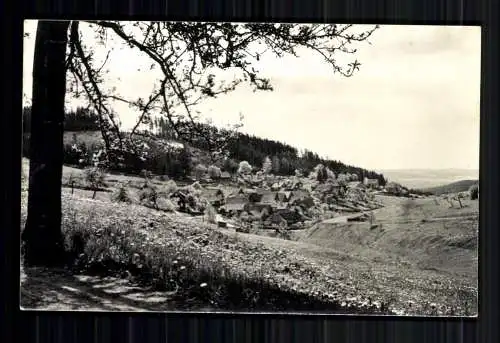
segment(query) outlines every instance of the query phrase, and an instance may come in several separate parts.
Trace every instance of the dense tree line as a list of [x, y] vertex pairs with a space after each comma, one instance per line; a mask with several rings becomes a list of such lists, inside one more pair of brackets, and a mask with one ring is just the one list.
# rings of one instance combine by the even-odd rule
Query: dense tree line
[[[345, 164], [339, 161], [321, 158], [317, 153], [305, 150], [301, 156], [296, 148], [284, 143], [268, 139], [261, 138], [251, 135], [240, 133], [232, 139], [228, 146], [228, 157], [234, 163], [226, 162], [225, 169], [231, 171], [236, 169], [234, 162], [239, 161], [247, 161], [253, 166], [261, 168], [267, 156], [271, 159], [272, 169], [273, 173], [279, 175], [293, 175], [297, 169], [307, 173], [311, 172], [317, 164], [321, 164], [325, 165], [336, 174], [345, 173], [356, 174], [361, 181], [365, 177], [378, 180], [381, 185], [385, 185], [387, 181], [383, 175], [381, 174], [358, 167]], [[175, 135], [165, 119], [160, 118], [151, 122], [150, 129], [154, 131], [159, 138], [168, 139], [176, 139]], [[218, 135], [223, 136], [230, 133], [225, 130], [217, 128], [203, 123], [196, 123], [196, 131], [203, 132], [209, 135]], [[203, 150], [207, 149], [206, 136], [200, 136], [194, 138], [191, 142], [192, 146]], [[179, 123], [178, 125], [187, 127], [189, 123]]]
[[[261, 168], [266, 157], [271, 159], [272, 174], [281, 175], [293, 175], [297, 169], [307, 173], [311, 172], [316, 165], [323, 164], [336, 174], [343, 173], [356, 174], [361, 181], [364, 177], [378, 179], [381, 185], [386, 185], [386, 180], [383, 175], [358, 167], [347, 165], [339, 161], [321, 158], [318, 154], [311, 151], [305, 150], [300, 157], [296, 148], [284, 143], [247, 134], [240, 133], [231, 139], [227, 147], [229, 160], [221, 164], [222, 169], [235, 173], [239, 161], [247, 161], [253, 166]], [[165, 151], [148, 139], [147, 143], [152, 147], [150, 155], [143, 159], [131, 155], [126, 157], [126, 162], [112, 167], [113, 169], [132, 173], [138, 173], [145, 168], [158, 175], [166, 175], [176, 178], [188, 175], [191, 169], [189, 152], [185, 149], [178, 151]], [[201, 150], [216, 149], [216, 145], [210, 148], [209, 144], [218, 141], [212, 137], [229, 135], [229, 130], [219, 129], [214, 126], [201, 123], [178, 122], [178, 130], [182, 132], [189, 129], [193, 131], [190, 145]], [[81, 107], [65, 112], [64, 131], [99, 131], [98, 115], [82, 107]], [[88, 146], [83, 142], [79, 142], [74, 138], [73, 143], [64, 145], [64, 163], [72, 165], [90, 165], [92, 154], [102, 147], [97, 145]], [[161, 117], [151, 121], [149, 128], [159, 138], [170, 140], [175, 140], [179, 139], [166, 120]], [[27, 134], [30, 130], [31, 107], [27, 106], [23, 110], [23, 131]], [[29, 144], [29, 135], [25, 135], [23, 154], [28, 158]]]
[[[67, 111], [65, 112], [64, 125], [64, 131], [99, 131], [98, 116], [90, 110], [83, 107], [77, 107], [76, 109]], [[23, 133], [29, 133], [31, 129], [31, 113], [32, 111], [31, 106], [25, 106], [23, 109]]]

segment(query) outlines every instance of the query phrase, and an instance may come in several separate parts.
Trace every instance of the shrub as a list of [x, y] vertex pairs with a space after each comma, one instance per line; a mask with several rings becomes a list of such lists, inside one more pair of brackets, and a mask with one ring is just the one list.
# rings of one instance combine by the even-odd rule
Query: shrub
[[252, 166], [246, 161], [241, 161], [239, 164], [238, 170], [238, 174], [247, 175], [251, 173], [252, 171]]
[[140, 190], [139, 195], [139, 199], [141, 203], [145, 206], [154, 208], [155, 209], [159, 209], [158, 204], [159, 195], [156, 189], [152, 184], [148, 183]]
[[470, 199], [473, 200], [477, 200], [479, 196], [479, 185], [477, 184], [472, 184], [469, 189]]
[[111, 200], [114, 202], [119, 202], [132, 203], [132, 201], [129, 193], [125, 184], [121, 183], [119, 183], [116, 188], [111, 195]]

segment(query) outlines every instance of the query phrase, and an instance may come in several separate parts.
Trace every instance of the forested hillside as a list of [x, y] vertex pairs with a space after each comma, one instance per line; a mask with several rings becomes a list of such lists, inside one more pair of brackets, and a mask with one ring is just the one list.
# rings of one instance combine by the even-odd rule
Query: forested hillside
[[[228, 151], [228, 158], [220, 166], [223, 170], [235, 172], [239, 161], [247, 161], [254, 167], [261, 168], [265, 158], [270, 157], [272, 164], [272, 172], [277, 175], [293, 175], [296, 169], [308, 173], [319, 164], [323, 164], [336, 174], [345, 173], [356, 174], [361, 181], [365, 177], [377, 179], [381, 185], [385, 185], [387, 181], [382, 174], [355, 166], [347, 165], [339, 161], [322, 158], [316, 153], [305, 150], [300, 155], [298, 149], [285, 143], [241, 133], [234, 134], [226, 129], [220, 129], [212, 125], [197, 123], [188, 147], [199, 151], [195, 154], [199, 156], [200, 152], [208, 154], [219, 149]], [[85, 108], [78, 108], [65, 114], [65, 132], [82, 132], [77, 137], [73, 134], [73, 140], [65, 144], [65, 162], [71, 164], [77, 164], [77, 161], [90, 159], [91, 153], [100, 146], [95, 141], [94, 134], [90, 145], [84, 137], [84, 132], [94, 132], [99, 130], [98, 116]], [[149, 169], [156, 174], [167, 174], [173, 176], [179, 176], [183, 174], [178, 169], [182, 167], [188, 168], [187, 152], [184, 150], [179, 152], [180, 156], [171, 151], [166, 152], [156, 151], [151, 155], [151, 161], [135, 161], [128, 171], [137, 172], [143, 169]], [[157, 118], [150, 123], [149, 130], [158, 140], [177, 141], [176, 131], [185, 130], [193, 124], [181, 122], [177, 124], [176, 130], [170, 127], [167, 121], [162, 118]], [[24, 107], [23, 112], [23, 125], [24, 139], [23, 154], [28, 158], [31, 107]], [[147, 143], [154, 146], [155, 142], [148, 138]], [[221, 146], [218, 142], [225, 141], [227, 136], [231, 137]], [[196, 163], [208, 159], [198, 158]], [[76, 143], [79, 149], [73, 149]]]

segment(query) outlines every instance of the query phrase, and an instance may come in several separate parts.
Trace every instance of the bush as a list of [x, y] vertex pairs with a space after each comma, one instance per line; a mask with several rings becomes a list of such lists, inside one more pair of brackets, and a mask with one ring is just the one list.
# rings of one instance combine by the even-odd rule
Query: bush
[[132, 203], [132, 201], [129, 193], [125, 184], [121, 183], [120, 183], [111, 195], [111, 200], [114, 202], [119, 202]]
[[175, 181], [171, 180], [169, 180], [164, 186], [162, 192], [165, 196], [169, 196], [174, 193], [178, 190], [178, 187]]
[[239, 164], [238, 170], [238, 174], [247, 175], [251, 173], [252, 171], [252, 166], [246, 161], [241, 161]]
[[477, 184], [472, 184], [469, 189], [470, 199], [473, 200], [477, 200], [479, 196], [479, 185]]
[[141, 203], [145, 206], [150, 207], [157, 209], [159, 209], [158, 204], [159, 195], [156, 189], [153, 185], [148, 183], [144, 187], [139, 193], [139, 199]]

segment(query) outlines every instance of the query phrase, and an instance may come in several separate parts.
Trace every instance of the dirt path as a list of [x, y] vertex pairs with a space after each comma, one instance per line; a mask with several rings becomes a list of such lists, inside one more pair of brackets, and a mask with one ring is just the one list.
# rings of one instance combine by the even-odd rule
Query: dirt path
[[171, 294], [164, 292], [155, 292], [127, 280], [113, 277], [99, 277], [84, 275], [72, 275], [63, 270], [39, 268], [25, 268], [21, 265], [21, 308], [25, 310], [35, 309], [40, 310], [65, 311], [75, 310], [82, 311], [167, 311], [170, 303], [169, 298]]

